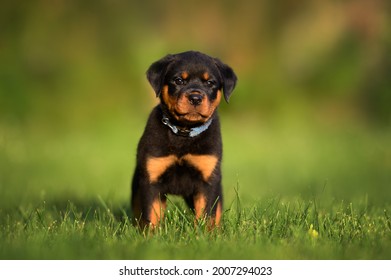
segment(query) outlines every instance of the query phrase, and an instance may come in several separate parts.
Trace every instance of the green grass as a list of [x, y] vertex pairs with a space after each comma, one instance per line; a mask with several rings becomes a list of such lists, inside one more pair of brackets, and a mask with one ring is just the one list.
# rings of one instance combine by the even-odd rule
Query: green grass
[[108, 207], [103, 203], [84, 205], [76, 205], [70, 202], [61, 208], [57, 205], [44, 203], [30, 208], [19, 208], [14, 211], [1, 213], [1, 233], [0, 258], [48, 259], [221, 259], [385, 259], [391, 258], [391, 221], [389, 215], [390, 209], [369, 209], [364, 205], [355, 206], [351, 203], [334, 203], [322, 208], [314, 201], [298, 200], [286, 203], [274, 198], [243, 209], [238, 199], [224, 212], [222, 228], [209, 231], [203, 222], [195, 227], [192, 214], [180, 204], [170, 203], [165, 220], [160, 227], [152, 231], [141, 232], [130, 224], [124, 208]]
[[390, 147], [391, 137], [387, 130], [341, 124], [337, 126], [291, 121], [262, 123], [253, 117], [243, 120], [239, 115], [223, 119], [224, 150], [223, 169], [225, 202], [222, 227], [209, 232], [203, 223], [194, 227], [193, 215], [180, 199], [171, 196], [165, 221], [153, 232], [141, 232], [129, 222], [130, 181], [134, 165], [136, 145], [144, 124], [142, 120], [119, 117], [96, 125], [89, 124], [58, 130], [34, 122], [24, 125], [0, 124], [4, 133], [0, 141], [0, 259], [391, 259]]

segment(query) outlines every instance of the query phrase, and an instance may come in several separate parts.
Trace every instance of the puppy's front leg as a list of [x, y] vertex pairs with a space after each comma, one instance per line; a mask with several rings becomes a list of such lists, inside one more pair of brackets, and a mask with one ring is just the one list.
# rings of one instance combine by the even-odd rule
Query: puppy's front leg
[[144, 176], [139, 176], [138, 172], [136, 171], [132, 184], [132, 194], [131, 203], [134, 222], [136, 224], [143, 228], [150, 225], [154, 227], [158, 225], [164, 216], [164, 212], [166, 208], [166, 197], [159, 192], [159, 188], [153, 184], [151, 184], [149, 180], [146, 180]]

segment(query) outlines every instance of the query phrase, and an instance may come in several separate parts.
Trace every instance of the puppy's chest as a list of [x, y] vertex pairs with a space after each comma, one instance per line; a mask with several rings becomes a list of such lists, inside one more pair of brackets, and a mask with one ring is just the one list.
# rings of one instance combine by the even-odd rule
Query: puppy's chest
[[151, 156], [147, 158], [146, 164], [146, 168], [150, 182], [155, 183], [159, 182], [163, 175], [169, 175], [176, 178], [186, 176], [188, 177], [192, 175], [197, 174], [206, 182], [210, 179], [217, 167], [220, 159], [217, 155], [207, 154], [193, 154], [190, 153], [180, 156], [173, 154], [165, 156], [157, 157]]

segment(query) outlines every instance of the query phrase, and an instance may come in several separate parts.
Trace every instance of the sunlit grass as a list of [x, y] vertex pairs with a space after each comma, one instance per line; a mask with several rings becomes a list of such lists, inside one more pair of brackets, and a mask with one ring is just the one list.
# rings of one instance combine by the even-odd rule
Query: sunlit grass
[[338, 259], [386, 259], [390, 257], [391, 241], [390, 219], [385, 208], [368, 209], [350, 204], [338, 203], [320, 209], [316, 208], [316, 201], [295, 200], [286, 204], [276, 198], [272, 198], [242, 209], [237, 198], [224, 213], [222, 227], [210, 231], [205, 223], [194, 224], [194, 216], [182, 205], [169, 205], [165, 219], [159, 227], [153, 230], [140, 231], [131, 224], [124, 208], [116, 207], [108, 207], [103, 202], [87, 205], [76, 205], [69, 201], [62, 209], [44, 202], [34, 207], [14, 209], [14, 211], [1, 211], [1, 233], [0, 258], [35, 259], [39, 258], [50, 259], [196, 259]]

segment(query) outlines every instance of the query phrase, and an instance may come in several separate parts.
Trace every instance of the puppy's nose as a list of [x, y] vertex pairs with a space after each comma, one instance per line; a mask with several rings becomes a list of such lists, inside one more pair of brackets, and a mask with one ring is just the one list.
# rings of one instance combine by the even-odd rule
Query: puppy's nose
[[188, 96], [188, 97], [190, 104], [196, 106], [200, 105], [202, 102], [203, 96], [201, 94], [197, 93], [193, 93]]

